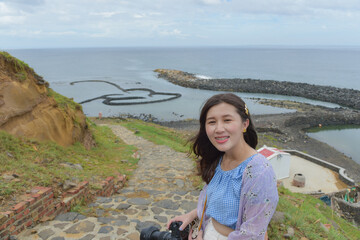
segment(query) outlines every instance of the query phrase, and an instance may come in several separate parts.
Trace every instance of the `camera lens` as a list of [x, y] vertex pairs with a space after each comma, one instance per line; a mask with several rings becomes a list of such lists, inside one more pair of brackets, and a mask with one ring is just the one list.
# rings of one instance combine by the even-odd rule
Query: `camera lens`
[[171, 234], [168, 232], [160, 232], [159, 229], [153, 226], [146, 228], [142, 230], [140, 236], [140, 240], [170, 240], [171, 238]]
[[182, 224], [182, 222], [172, 222], [169, 228], [170, 228], [170, 232], [166, 231], [159, 231], [159, 229], [153, 226], [151, 226], [142, 230], [140, 236], [140, 240], [183, 240], [188, 238], [189, 232], [189, 226], [186, 227], [184, 231], [180, 231], [179, 228]]

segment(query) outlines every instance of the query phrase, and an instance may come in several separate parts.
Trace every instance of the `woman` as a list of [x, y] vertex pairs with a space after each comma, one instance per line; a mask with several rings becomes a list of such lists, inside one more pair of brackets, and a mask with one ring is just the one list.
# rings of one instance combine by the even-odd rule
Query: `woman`
[[240, 97], [230, 93], [216, 95], [207, 100], [201, 111], [200, 118], [200, 128], [198, 134], [194, 137], [192, 149], [199, 160], [199, 173], [206, 184], [200, 194], [197, 208], [187, 214], [175, 217], [169, 221], [168, 226], [174, 221], [183, 221], [182, 230], [197, 217], [202, 220], [201, 229], [198, 234], [197, 240], [224, 239], [265, 239], [267, 227], [277, 206], [278, 197], [275, 174], [267, 159], [255, 150], [257, 143], [257, 136], [247, 106]]

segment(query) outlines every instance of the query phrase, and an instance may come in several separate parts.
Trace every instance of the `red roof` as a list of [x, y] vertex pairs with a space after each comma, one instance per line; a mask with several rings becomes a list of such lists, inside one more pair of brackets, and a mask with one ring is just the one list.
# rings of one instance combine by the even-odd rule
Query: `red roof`
[[265, 148], [263, 149], [259, 152], [259, 153], [266, 157], [267, 158], [275, 153], [275, 152], [269, 149]]

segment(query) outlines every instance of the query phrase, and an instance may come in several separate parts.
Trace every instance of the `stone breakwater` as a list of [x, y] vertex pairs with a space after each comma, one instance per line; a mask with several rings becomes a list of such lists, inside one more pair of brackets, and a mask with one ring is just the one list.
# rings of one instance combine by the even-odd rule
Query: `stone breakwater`
[[285, 81], [264, 80], [250, 79], [242, 79], [238, 78], [230, 79], [204, 79], [198, 78], [193, 74], [177, 70], [159, 69], [153, 70], [158, 73], [158, 78], [163, 78], [173, 83], [184, 87], [208, 90], [240, 92], [274, 94], [281, 95], [296, 96], [316, 100], [334, 103], [343, 106], [355, 109], [360, 110], [360, 91], [352, 89], [331, 87], [332, 86], [323, 86], [304, 83], [297, 83]]
[[[161, 92], [157, 92], [151, 89], [145, 88], [137, 88], [125, 89], [117, 84], [108, 81], [100, 80], [85, 80], [81, 81], [76, 81], [69, 83], [72, 85], [79, 83], [105, 83], [113, 86], [117, 88], [122, 93], [114, 94], [109, 94], [103, 95], [90, 99], [85, 100], [79, 103], [80, 104], [87, 103], [96, 100], [103, 99], [102, 103], [106, 105], [130, 105], [143, 104], [156, 103], [160, 102], [169, 101], [181, 97], [181, 94], [177, 93]], [[138, 92], [138, 91], [142, 92], [146, 92], [148, 93], [147, 97], [140, 96], [136, 95], [131, 95], [123, 96], [123, 93], [131, 94], [133, 92]], [[165, 97], [161, 99], [152, 99], [152, 97], [157, 95]]]
[[[329, 108], [321, 106], [315, 106], [310, 104], [304, 103], [298, 103], [290, 101], [282, 100], [261, 99], [257, 99], [258, 102], [265, 105], [269, 105], [282, 108], [293, 109], [297, 110], [295, 113], [281, 114], [281, 116], [286, 116], [286, 119], [284, 122], [284, 127], [289, 127], [301, 129], [305, 129], [309, 128], [318, 127], [320, 123], [322, 126], [345, 125], [360, 125], [360, 111], [344, 108]], [[254, 118], [260, 119], [265, 117], [260, 115], [261, 116], [254, 116]], [[285, 119], [285, 117], [281, 118]]]

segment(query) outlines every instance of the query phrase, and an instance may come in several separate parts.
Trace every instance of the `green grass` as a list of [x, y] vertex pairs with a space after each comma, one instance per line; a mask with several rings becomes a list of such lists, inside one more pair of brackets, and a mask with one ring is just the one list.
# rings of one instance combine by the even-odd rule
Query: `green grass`
[[29, 65], [22, 61], [14, 57], [8, 53], [3, 51], [0, 51], [0, 56], [3, 56], [7, 62], [8, 62], [12, 63], [15, 67], [16, 70], [20, 72], [23, 71], [25, 71], [27, 69], [31, 69], [31, 70], [33, 69], [29, 67]]
[[[282, 237], [287, 231], [288, 227], [291, 227], [295, 229], [295, 236], [291, 239], [300, 239], [303, 237], [310, 239], [360, 239], [360, 230], [353, 226], [345, 220], [337, 216], [332, 210], [332, 209], [320, 200], [312, 196], [298, 193], [293, 193], [285, 188], [281, 187], [279, 190], [279, 203], [276, 210], [285, 213], [285, 219], [282, 223], [271, 223], [268, 229], [269, 239], [283, 239]], [[321, 224], [332, 224], [330, 231], [326, 232], [320, 225]]]
[[273, 147], [278, 148], [279, 141], [276, 137], [275, 135], [270, 135], [266, 133], [258, 133], [258, 142], [257, 149], [260, 148], [264, 145], [268, 146], [269, 147]]
[[29, 65], [22, 61], [14, 57], [8, 53], [3, 51], [0, 51], [0, 57], [2, 57], [6, 60], [5, 61], [13, 65], [15, 69], [17, 79], [21, 82], [25, 81], [27, 78], [27, 72], [31, 72], [35, 77], [40, 78], [42, 78], [38, 75], [37, 75], [31, 67], [29, 67]]
[[182, 133], [166, 127], [161, 126], [157, 124], [145, 122], [138, 120], [130, 119], [125, 120], [119, 120], [118, 123], [123, 126], [134, 132], [135, 134], [140, 136], [156, 144], [160, 145], [164, 145], [168, 146], [176, 151], [185, 153], [189, 153], [189, 145], [186, 143], [190, 136], [186, 134]]
[[[10, 181], [0, 178], [0, 196], [4, 199], [8, 199], [15, 194], [21, 194], [35, 186], [50, 186], [57, 187], [66, 180], [75, 181], [89, 181], [91, 187], [96, 188], [98, 184], [108, 176], [114, 176], [118, 173], [131, 175], [137, 164], [137, 159], [132, 158], [132, 154], [136, 151], [135, 147], [127, 145], [120, 139], [116, 137], [108, 127], [102, 127], [90, 122], [90, 127], [97, 145], [88, 151], [81, 143], [77, 143], [69, 147], [62, 147], [52, 142], [42, 142], [14, 137], [3, 131], [0, 131], [0, 175], [10, 175], [15, 174], [20, 177]], [[78, 170], [64, 166], [65, 163], [80, 164], [84, 170]]]
[[68, 106], [70, 109], [77, 110], [82, 110], [82, 106], [79, 104], [75, 102], [71, 99], [64, 96], [56, 92], [50, 88], [48, 88], [48, 95], [49, 97], [53, 97], [57, 103], [60, 108], [60, 109], [65, 110]]

